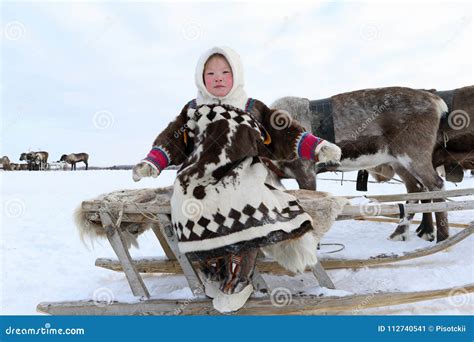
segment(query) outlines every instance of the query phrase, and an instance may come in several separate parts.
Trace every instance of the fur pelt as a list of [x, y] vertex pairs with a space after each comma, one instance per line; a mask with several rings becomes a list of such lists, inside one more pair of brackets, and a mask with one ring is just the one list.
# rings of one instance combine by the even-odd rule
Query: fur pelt
[[[135, 203], [148, 204], [161, 203], [169, 205], [169, 200], [172, 190], [171, 186], [166, 188], [127, 190], [122, 190], [100, 195], [93, 200], [103, 201], [105, 210], [110, 214], [113, 220], [117, 220], [119, 215], [119, 209], [111, 210], [108, 205], [116, 204]], [[83, 210], [82, 205], [79, 205], [74, 212], [74, 219], [80, 235], [81, 239], [87, 247], [87, 239], [93, 248], [93, 241], [107, 236], [104, 227], [100, 224], [100, 220], [97, 216], [97, 221], [88, 219], [87, 212]], [[121, 222], [119, 226], [124, 236], [128, 249], [132, 245], [138, 248], [139, 246], [137, 240], [138, 236], [157, 224], [153, 219], [154, 214], [144, 213], [148, 219], [142, 223], [128, 222]]]
[[[278, 262], [281, 266], [290, 271], [296, 273], [303, 273], [307, 267], [312, 267], [317, 263], [316, 252], [318, 244], [324, 234], [328, 231], [343, 208], [349, 202], [344, 198], [331, 197], [328, 193], [318, 192], [319, 198], [315, 198], [315, 191], [302, 190], [298, 190], [298, 198], [305, 211], [312, 217], [313, 223], [313, 230], [296, 239], [284, 241], [270, 246], [263, 247], [262, 250], [266, 256], [270, 256]], [[291, 194], [295, 191], [287, 191]], [[304, 200], [311, 200], [310, 202]]]

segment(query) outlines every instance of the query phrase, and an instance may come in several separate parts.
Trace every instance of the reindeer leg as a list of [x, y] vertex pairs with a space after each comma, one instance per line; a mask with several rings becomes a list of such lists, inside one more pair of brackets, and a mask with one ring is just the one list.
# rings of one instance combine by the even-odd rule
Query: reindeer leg
[[[417, 179], [430, 191], [439, 191], [444, 189], [444, 181], [436, 172], [431, 164], [424, 165], [421, 163], [411, 163], [411, 168]], [[436, 212], [435, 215], [437, 227], [437, 231], [436, 238], [437, 242], [443, 241], [449, 237], [449, 229], [447, 212]], [[427, 224], [423, 232], [420, 231], [418, 235], [422, 238], [429, 241], [433, 241], [434, 237], [433, 233], [435, 229], [430, 229]], [[445, 199], [436, 199], [432, 202], [445, 202]]]
[[[403, 166], [399, 165], [393, 165], [395, 171], [401, 178], [404, 182], [408, 193], [419, 192], [423, 189], [422, 188], [416, 178], [411, 175]], [[415, 214], [405, 214], [405, 216], [401, 218], [399, 223], [394, 232], [390, 235], [389, 239], [396, 241], [404, 241], [408, 240], [409, 227], [412, 220]], [[407, 201], [407, 203], [416, 203], [419, 201]]]
[[285, 175], [289, 178], [294, 178], [297, 182], [300, 189], [311, 190], [316, 190], [316, 183], [315, 166], [314, 162], [305, 160], [299, 160], [290, 162], [286, 162], [282, 163], [282, 170]]
[[[434, 229], [433, 218], [431, 213], [423, 213], [422, 220], [422, 221], [418, 227], [417, 226], [416, 232], [418, 236], [419, 237], [429, 241], [433, 241], [434, 237], [433, 231]], [[423, 200], [420, 202], [425, 203], [429, 203], [432, 201], [428, 200]]]

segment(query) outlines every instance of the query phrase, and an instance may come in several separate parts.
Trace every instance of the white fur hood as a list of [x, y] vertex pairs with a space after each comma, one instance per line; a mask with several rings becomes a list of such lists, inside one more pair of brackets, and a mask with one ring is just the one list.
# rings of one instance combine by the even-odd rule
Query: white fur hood
[[[201, 55], [197, 64], [195, 74], [195, 80], [198, 91], [197, 97], [196, 99], [197, 105], [206, 104], [228, 104], [241, 109], [244, 110], [248, 98], [244, 90], [244, 83], [243, 68], [240, 57], [237, 53], [228, 47], [214, 47]], [[217, 97], [209, 93], [206, 88], [203, 79], [204, 66], [210, 56], [217, 53], [221, 54], [226, 58], [232, 70], [233, 76], [233, 87], [227, 95], [223, 97]]]

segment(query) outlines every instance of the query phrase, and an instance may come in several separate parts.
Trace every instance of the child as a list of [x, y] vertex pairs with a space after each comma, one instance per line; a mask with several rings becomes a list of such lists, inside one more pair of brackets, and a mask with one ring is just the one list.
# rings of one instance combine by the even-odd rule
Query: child
[[[302, 208], [294, 196], [284, 192], [279, 186], [271, 182], [271, 172], [262, 162], [261, 157], [273, 160], [293, 160], [297, 158], [336, 163], [340, 160], [341, 152], [337, 146], [314, 136], [306, 131], [285, 112], [270, 109], [260, 101], [248, 98], [244, 90], [243, 71], [239, 56], [231, 49], [224, 47], [215, 47], [203, 54], [197, 65], [195, 79], [198, 90], [197, 98], [186, 104], [179, 115], [154, 141], [152, 151], [133, 169], [133, 179], [137, 181], [144, 177], [156, 177], [169, 165], [182, 165], [177, 174], [171, 201], [172, 223], [178, 238], [180, 251], [189, 254], [201, 260], [201, 269], [206, 278], [204, 282], [207, 295], [213, 298], [213, 304], [216, 309], [223, 312], [237, 310], [243, 306], [253, 291], [251, 279], [259, 249], [272, 245], [266, 252], [272, 253], [278, 262], [291, 271], [303, 272], [305, 268], [316, 264], [316, 243], [312, 234], [312, 219]], [[211, 281], [218, 281], [220, 286], [216, 289]], [[275, 254], [275, 246], [282, 248]]]

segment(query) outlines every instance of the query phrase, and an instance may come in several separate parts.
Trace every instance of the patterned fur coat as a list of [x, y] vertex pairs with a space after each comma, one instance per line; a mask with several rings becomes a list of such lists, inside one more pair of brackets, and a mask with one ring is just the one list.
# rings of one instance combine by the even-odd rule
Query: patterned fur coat
[[305, 130], [296, 122], [291, 122], [283, 129], [278, 125], [280, 116], [286, 114], [270, 109], [260, 101], [249, 99], [248, 112], [229, 105], [207, 105], [193, 106], [191, 102], [184, 107], [181, 113], [157, 138], [154, 143], [154, 150], [168, 160], [168, 164], [183, 164], [178, 172], [171, 201], [173, 226], [179, 241], [179, 248], [184, 253], [196, 253], [199, 257], [218, 256], [232, 252], [274, 244], [284, 240], [299, 238], [312, 229], [311, 217], [305, 212], [295, 198], [266, 181], [270, 171], [261, 160], [262, 156], [274, 160], [291, 160], [298, 157], [298, 147]]

